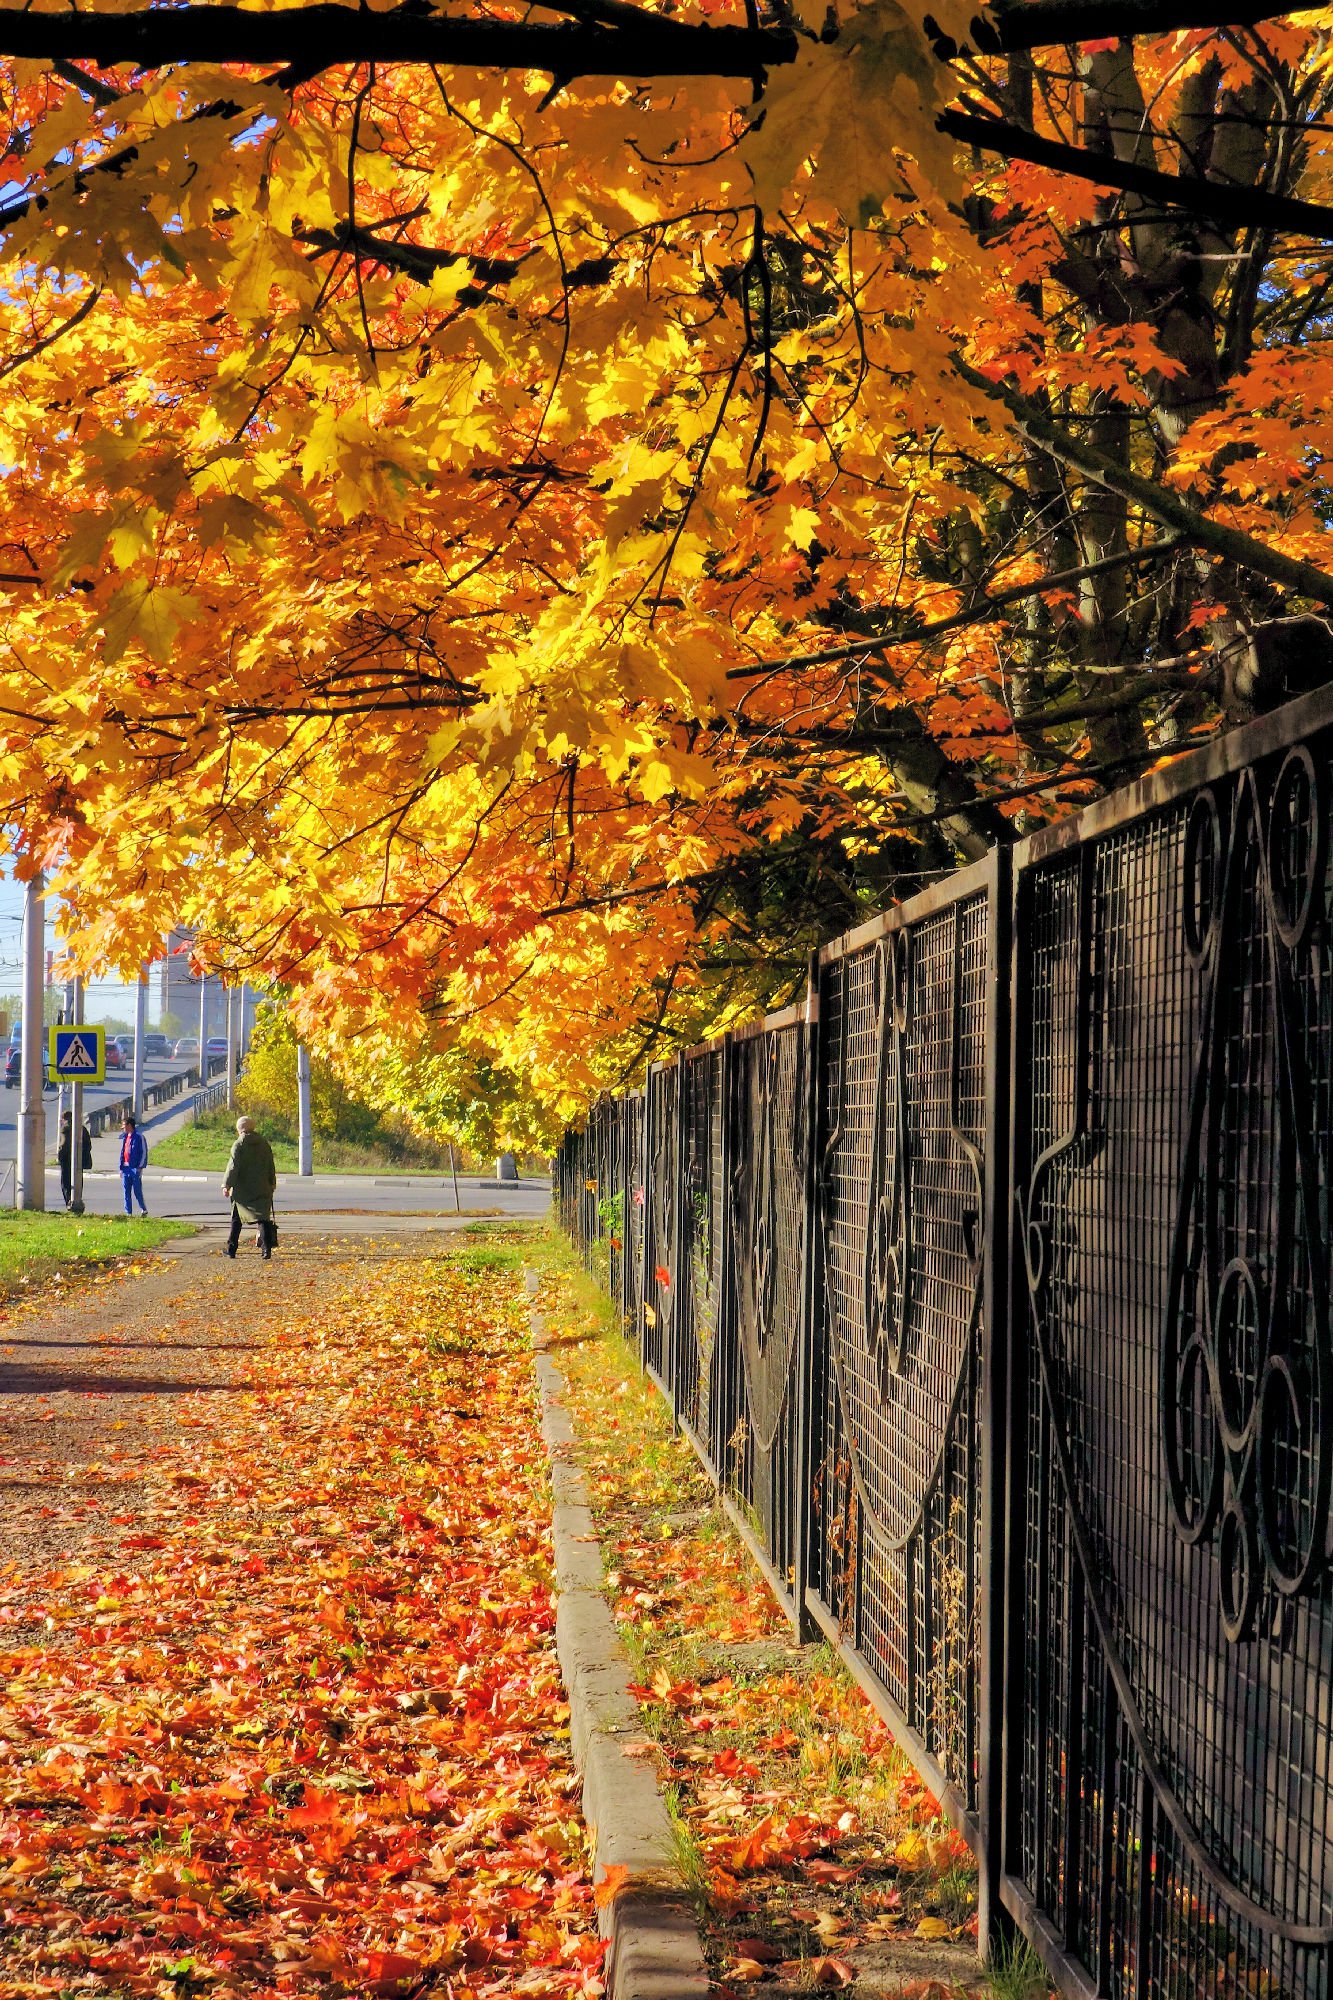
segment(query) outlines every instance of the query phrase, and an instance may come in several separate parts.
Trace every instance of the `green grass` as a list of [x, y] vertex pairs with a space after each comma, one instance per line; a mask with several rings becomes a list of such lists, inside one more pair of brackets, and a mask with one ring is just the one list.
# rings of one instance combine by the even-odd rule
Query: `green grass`
[[0, 1291], [9, 1293], [52, 1276], [57, 1270], [81, 1263], [95, 1263], [151, 1248], [170, 1239], [194, 1233], [191, 1224], [152, 1217], [131, 1219], [88, 1215], [78, 1217], [64, 1213], [0, 1212]]
[[[155, 1166], [223, 1173], [236, 1137], [234, 1114], [208, 1114], [196, 1125], [186, 1127], [152, 1145], [151, 1162]], [[417, 1174], [448, 1180], [448, 1168], [426, 1162], [414, 1165], [391, 1160], [376, 1148], [316, 1138], [313, 1162], [315, 1174], [358, 1172], [380, 1175]], [[295, 1175], [299, 1169], [296, 1142], [269, 1134], [278, 1174]]]
[[990, 1956], [984, 1970], [986, 1985], [996, 2000], [1036, 2000], [1050, 1991], [1050, 1981], [1041, 1960], [1030, 1944], [1021, 1937], [1006, 1938]]

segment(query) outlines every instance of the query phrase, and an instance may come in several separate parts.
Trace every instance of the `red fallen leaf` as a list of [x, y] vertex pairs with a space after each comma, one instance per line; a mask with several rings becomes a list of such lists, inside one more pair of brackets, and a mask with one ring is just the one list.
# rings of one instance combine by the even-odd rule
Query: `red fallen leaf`
[[845, 1866], [818, 1859], [810, 1859], [805, 1864], [806, 1872], [813, 1878], [833, 1883], [843, 1884], [854, 1880], [864, 1872], [863, 1867], [857, 1866]]
[[782, 1951], [770, 1943], [758, 1938], [742, 1938], [734, 1941], [733, 1948], [738, 1957], [752, 1959], [763, 1965], [779, 1962], [783, 1957]]
[[671, 1282], [669, 1272], [666, 1267], [659, 1265], [655, 1267], [654, 1275], [657, 1283], [661, 1288], [668, 1288]]
[[606, 1868], [601, 1879], [594, 1888], [594, 1902], [598, 1908], [607, 1908], [613, 1901], [616, 1896], [629, 1880], [630, 1870], [626, 1864], [612, 1864]]
[[392, 1951], [370, 1951], [367, 1960], [367, 1970], [370, 1980], [377, 1984], [392, 1983], [419, 1978], [425, 1968], [420, 1958]]
[[844, 1988], [854, 1984], [857, 1976], [855, 1970], [846, 1960], [828, 1956], [824, 1956], [808, 1962], [806, 1969], [806, 1979], [816, 1987], [826, 1989]]
[[287, 1815], [287, 1824], [296, 1828], [324, 1826], [339, 1816], [339, 1802], [333, 1794], [320, 1792], [307, 1784], [302, 1805], [290, 1810]]

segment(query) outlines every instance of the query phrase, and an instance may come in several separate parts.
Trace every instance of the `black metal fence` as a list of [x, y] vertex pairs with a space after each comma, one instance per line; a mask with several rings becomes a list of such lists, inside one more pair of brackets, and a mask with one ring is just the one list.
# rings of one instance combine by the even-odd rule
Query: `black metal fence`
[[1333, 1963], [1333, 1214], [1333, 695], [1321, 692], [965, 872], [820, 952], [807, 1005], [652, 1070], [645, 1092], [602, 1102], [562, 1149], [557, 1184], [562, 1219], [623, 1310], [643, 1356], [799, 1629], [835, 1642], [979, 1856], [985, 1935], [1002, 1903], [1068, 1992], [1148, 2000], [1211, 1993], [1330, 2000]]

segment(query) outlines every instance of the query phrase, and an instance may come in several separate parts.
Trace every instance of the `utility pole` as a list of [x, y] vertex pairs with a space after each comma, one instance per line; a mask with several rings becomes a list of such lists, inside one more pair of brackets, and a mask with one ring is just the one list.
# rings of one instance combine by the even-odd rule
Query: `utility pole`
[[309, 1053], [304, 1044], [298, 1044], [297, 1053], [298, 1125], [298, 1176], [309, 1177], [313, 1175], [313, 1150], [311, 1120], [311, 1078]]
[[226, 1103], [229, 1111], [234, 1109], [236, 1077], [236, 990], [228, 985], [226, 992], [226, 1023], [225, 1028], [226, 1050]]
[[201, 970], [199, 998], [199, 1078], [201, 1087], [207, 1083], [206, 1052], [208, 1012], [208, 977], [206, 969]]
[[40, 870], [26, 883], [22, 928], [22, 999], [20, 1101], [17, 1140], [15, 1207], [24, 1210], [43, 1210], [45, 1206], [45, 1110], [43, 1102], [45, 1038], [44, 1008], [45, 932], [44, 876]]
[[[74, 1080], [71, 1091], [71, 1213], [79, 1214], [85, 1213], [84, 1194], [83, 1139], [83, 1099], [84, 1087], [81, 1081]], [[81, 1026], [84, 1021], [84, 983], [81, 976], [76, 976], [73, 985], [72, 1024]]]
[[136, 1120], [142, 1120], [143, 1112], [146, 1019], [148, 992], [148, 972], [146, 966], [141, 965], [139, 980], [136, 988], [133, 1063], [132, 1106]]

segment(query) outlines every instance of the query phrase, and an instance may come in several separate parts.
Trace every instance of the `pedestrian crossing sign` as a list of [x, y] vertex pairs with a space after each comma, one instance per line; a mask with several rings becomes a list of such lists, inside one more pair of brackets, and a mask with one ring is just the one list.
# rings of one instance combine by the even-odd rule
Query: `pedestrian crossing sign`
[[92, 1083], [105, 1081], [105, 1031], [102, 1027], [76, 1026], [52, 1026], [49, 1030], [49, 1069], [52, 1080], [59, 1083]]

